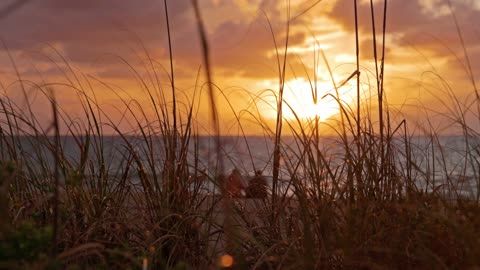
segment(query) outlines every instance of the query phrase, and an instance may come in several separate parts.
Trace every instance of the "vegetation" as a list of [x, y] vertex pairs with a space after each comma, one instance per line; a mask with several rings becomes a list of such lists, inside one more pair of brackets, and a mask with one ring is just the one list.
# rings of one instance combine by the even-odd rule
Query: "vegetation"
[[[372, 87], [378, 94], [378, 120], [358, 98], [355, 109], [344, 103], [337, 89], [343, 86], [332, 79], [337, 95], [326, 97], [335, 99], [340, 105], [338, 122], [331, 127], [338, 135], [332, 141], [342, 150], [335, 153], [323, 148], [319, 119], [285, 119], [282, 113], [288, 102], [282, 98], [288, 55], [288, 42], [277, 48], [280, 84], [277, 99], [277, 122], [275, 130], [265, 129], [266, 139], [274, 143], [271, 164], [273, 175], [267, 198], [247, 199], [231, 196], [228, 178], [223, 175], [223, 162], [230, 158], [222, 150], [210, 64], [208, 43], [198, 5], [194, 6], [202, 44], [208, 93], [213, 110], [211, 118], [216, 139], [217, 163], [205, 169], [199, 151], [200, 137], [194, 121], [195, 101], [177, 106], [177, 101], [167, 101], [158, 88], [153, 88], [133, 69], [144, 88], [156, 113], [153, 119], [133, 100], [123, 98], [125, 113], [132, 116], [136, 130], [135, 135], [123, 133], [90, 93], [89, 85], [79, 79], [84, 76], [64, 63], [74, 77], [67, 86], [78, 92], [87, 124], [77, 127], [56, 101], [53, 91], [56, 85], [38, 85], [18, 79], [19, 86], [36, 88], [51, 102], [53, 119], [51, 126], [42, 127], [36, 115], [5, 96], [0, 99], [2, 122], [0, 132], [0, 269], [88, 268], [213, 269], [228, 267], [239, 269], [401, 268], [466, 269], [480, 267], [480, 198], [478, 173], [480, 149], [475, 140], [479, 135], [462, 116], [473, 111], [466, 109], [456, 118], [466, 146], [459, 167], [464, 168], [461, 175], [452, 175], [435, 129], [426, 130], [427, 148], [417, 152], [406, 120], [396, 123], [391, 119], [383, 85], [387, 9], [385, 0], [381, 46], [377, 47], [377, 34], [373, 35], [376, 82]], [[114, 160], [106, 153], [112, 139], [102, 131], [110, 126], [123, 143], [114, 147]], [[461, 180], [475, 182], [471, 197], [460, 192]], [[437, 168], [421, 166], [418, 159], [438, 155], [442, 158], [433, 162]], [[358, 54], [358, 32], [357, 28], [357, 66], [348, 80], [356, 80], [359, 86], [361, 75]], [[288, 127], [293, 134], [294, 149], [284, 142], [282, 131]], [[60, 134], [68, 135], [76, 154], [72, 157]], [[173, 71], [173, 55], [171, 52], [171, 94], [177, 96]], [[203, 192], [204, 182], [213, 183], [218, 191], [214, 194]], [[151, 65], [151, 78], [157, 77], [157, 70]], [[314, 100], [319, 99], [316, 89], [312, 90]], [[441, 179], [436, 173], [440, 168], [444, 173]], [[198, 82], [195, 94], [202, 88]]]

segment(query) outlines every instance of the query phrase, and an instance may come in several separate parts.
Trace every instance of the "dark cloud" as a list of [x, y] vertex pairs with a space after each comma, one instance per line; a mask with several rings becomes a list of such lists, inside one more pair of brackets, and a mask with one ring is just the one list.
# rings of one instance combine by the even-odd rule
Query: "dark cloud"
[[[401, 0], [389, 0], [387, 8], [387, 26], [389, 32], [403, 32], [412, 28], [413, 27], [418, 27], [425, 24], [431, 23], [432, 18], [424, 9], [419, 0], [411, 0], [407, 1]], [[354, 6], [353, 1], [343, 0], [337, 0], [334, 6], [328, 15], [332, 19], [341, 24], [346, 31], [355, 32], [355, 27]], [[370, 1], [358, 1], [357, 12], [358, 12], [359, 30], [365, 33], [370, 33], [372, 28], [372, 18]], [[374, 11], [377, 31], [382, 31], [383, 15], [384, 1], [374, 1]]]
[[[110, 71], [104, 67], [118, 64], [118, 57], [122, 57], [135, 66], [140, 64], [145, 55], [143, 48], [161, 65], [168, 66], [167, 39], [163, 1], [149, 0], [140, 1], [122, 0], [44, 0], [30, 2], [0, 23], [0, 36], [12, 51], [18, 50], [35, 61], [43, 63], [51, 63], [53, 58], [58, 60], [51, 47], [59, 51], [72, 64], [82, 67], [96, 67], [99, 75], [114, 77], [117, 68], [111, 67]], [[217, 69], [227, 74], [244, 74], [255, 77], [262, 76], [270, 73], [269, 67], [275, 67], [275, 61], [267, 56], [275, 46], [263, 12], [258, 12], [257, 17], [246, 18], [239, 7], [228, 1], [219, 1], [220, 5], [215, 6], [209, 1], [202, 1], [202, 9], [208, 29], [212, 58]], [[190, 0], [168, 1], [174, 59], [178, 73], [188, 70], [195, 72], [202, 62], [197, 28]], [[248, 5], [262, 9], [268, 15], [279, 44], [283, 44], [285, 40], [281, 33], [285, 31], [285, 15], [278, 10], [278, 1], [263, 0], [262, 2], [249, 0]], [[290, 37], [290, 45], [301, 44], [304, 40], [304, 34], [296, 33]], [[223, 13], [215, 13], [215, 9], [221, 10]], [[119, 77], [125, 75], [119, 71]], [[268, 66], [264, 70], [261, 66]], [[212, 22], [221, 22], [216, 25]]]
[[[396, 45], [405, 46], [417, 46], [424, 49], [437, 50], [442, 46], [457, 46], [459, 40], [452, 15], [449, 10], [446, 1], [433, 1], [432, 7], [426, 6], [422, 0], [389, 0], [387, 8], [387, 33], [395, 38]], [[476, 26], [480, 24], [480, 10], [474, 8], [472, 1], [459, 0], [451, 2], [456, 15], [467, 46], [476, 46], [478, 43], [478, 31], [476, 34]], [[338, 23], [349, 32], [355, 32], [353, 1], [344, 0], [338, 0], [328, 15], [332, 19]], [[358, 9], [359, 19], [359, 27], [362, 37], [368, 36], [372, 34], [372, 22], [370, 1], [359, 1]], [[374, 8], [377, 35], [381, 34], [383, 21], [383, 5], [384, 1], [375, 1]], [[443, 55], [443, 50], [438, 54]]]
[[[89, 64], [106, 55], [117, 55], [128, 58], [144, 46], [153, 54], [157, 53], [159, 48], [165, 48], [166, 32], [163, 1], [146, 0], [142, 2], [125, 0], [110, 1], [104, 0], [44, 0], [42, 1], [32, 1], [0, 23], [0, 36], [8, 45], [10, 50], [37, 51], [45, 52], [45, 47], [51, 46], [57, 49], [70, 61], [75, 64]], [[185, 25], [192, 21], [190, 14], [190, 1], [185, 0], [169, 1], [169, 10], [172, 27], [175, 32], [180, 33], [185, 30]]]

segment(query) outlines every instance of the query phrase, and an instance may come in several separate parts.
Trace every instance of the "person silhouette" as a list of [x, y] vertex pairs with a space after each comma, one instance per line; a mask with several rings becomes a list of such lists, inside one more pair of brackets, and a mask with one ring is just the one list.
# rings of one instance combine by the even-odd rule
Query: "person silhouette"
[[267, 183], [265, 178], [260, 170], [257, 170], [254, 177], [250, 180], [248, 186], [246, 190], [246, 196], [249, 198], [259, 198], [263, 199], [267, 197], [268, 196], [267, 187]]
[[246, 188], [244, 182], [243, 178], [239, 170], [235, 168], [228, 177], [227, 180], [227, 186], [226, 186], [228, 194], [232, 197], [241, 197], [243, 196], [242, 192], [244, 192]]

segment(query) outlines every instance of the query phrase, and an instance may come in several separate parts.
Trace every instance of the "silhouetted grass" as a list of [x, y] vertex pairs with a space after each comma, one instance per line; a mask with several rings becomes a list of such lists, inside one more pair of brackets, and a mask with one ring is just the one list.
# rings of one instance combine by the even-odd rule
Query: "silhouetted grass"
[[[43, 127], [30, 108], [26, 111], [7, 96], [0, 98], [0, 203], [0, 268], [62, 268], [74, 265], [87, 268], [209, 269], [229, 266], [240, 269], [433, 268], [474, 268], [480, 266], [480, 225], [479, 186], [480, 151], [476, 139], [480, 134], [466, 122], [465, 115], [480, 104], [477, 100], [465, 109], [450, 89], [446, 92], [455, 105], [450, 115], [443, 115], [458, 124], [466, 147], [457, 165], [463, 167], [458, 174], [450, 168], [441, 138], [433, 126], [424, 127], [424, 137], [428, 142], [424, 148], [416, 144], [408, 120], [392, 121], [384, 89], [385, 41], [387, 20], [386, 3], [383, 13], [382, 46], [378, 49], [372, 2], [373, 47], [379, 120], [375, 122], [368, 104], [362, 104], [359, 93], [361, 78], [358, 38], [360, 34], [356, 26], [356, 68], [343, 83], [336, 83], [325, 53], [319, 51], [330, 73], [335, 94], [322, 97], [335, 99], [339, 106], [339, 120], [321, 123], [318, 118], [303, 120], [294, 112], [294, 119], [286, 119], [283, 114], [285, 106], [292, 109], [283, 97], [288, 61], [288, 37], [285, 44], [278, 44], [271, 29], [277, 57], [279, 82], [275, 105], [277, 113], [275, 130], [270, 130], [253, 111], [236, 114], [226, 95], [213, 84], [208, 42], [198, 4], [193, 1], [201, 41], [215, 141], [216, 163], [206, 166], [199, 152], [201, 140], [195, 118], [198, 98], [202, 95], [201, 76], [197, 76], [191, 100], [183, 103], [175, 98], [179, 93], [175, 86], [173, 47], [169, 42], [171, 102], [163, 95], [159, 72], [147, 52], [146, 69], [153, 84], [122, 59], [141, 85], [154, 111], [153, 117], [137, 99], [118, 96], [118, 110], [131, 121], [134, 133], [124, 133], [96, 100], [90, 81], [97, 81], [114, 93], [112, 86], [73, 70], [65, 59], [60, 56], [73, 79], [64, 84], [36, 84], [18, 79], [23, 91], [28, 87], [36, 90], [51, 102], [53, 119], [51, 126]], [[258, 169], [242, 125], [242, 115], [248, 114], [258, 121], [266, 140], [274, 142], [271, 157], [272, 182], [267, 197], [246, 199], [232, 196], [228, 179], [223, 170], [223, 161], [235, 161], [222, 148], [215, 90], [225, 98], [235, 116], [242, 140], [246, 142], [253, 168]], [[55, 100], [54, 87], [66, 87], [78, 94], [86, 122], [78, 126]], [[354, 77], [356, 82], [358, 98], [354, 109], [343, 100], [338, 90]], [[328, 138], [322, 137], [320, 126], [333, 130], [338, 136]], [[464, 195], [462, 184], [474, 181], [476, 190]], [[311, 82], [314, 103], [319, 100], [315, 82]], [[104, 127], [111, 127], [116, 137], [104, 135]], [[262, 96], [250, 96], [254, 105], [262, 101]], [[288, 127], [293, 135], [287, 139], [282, 133]], [[209, 183], [215, 187], [215, 192], [207, 187]], [[470, 67], [468, 76], [473, 77]]]

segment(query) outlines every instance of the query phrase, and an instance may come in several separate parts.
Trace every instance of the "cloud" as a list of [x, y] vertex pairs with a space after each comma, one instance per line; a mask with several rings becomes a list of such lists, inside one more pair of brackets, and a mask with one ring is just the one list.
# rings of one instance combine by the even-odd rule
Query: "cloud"
[[[140, 50], [139, 39], [152, 54], [161, 51], [156, 48], [165, 48], [166, 34], [163, 1], [146, 0], [140, 5], [136, 1], [122, 0], [113, 1], [101, 0], [45, 0], [43, 1], [32, 1], [0, 23], [0, 36], [9, 45], [10, 50], [44, 51], [47, 43], [56, 48], [71, 62], [78, 65], [89, 64], [106, 55], [118, 55], [128, 59], [136, 50]], [[183, 26], [193, 21], [189, 13], [190, 9], [190, 1], [185, 0], [169, 1], [169, 10], [174, 31], [179, 32], [185, 31]]]
[[[458, 50], [459, 38], [452, 15], [445, 1], [433, 0], [428, 1], [424, 0], [411, 0], [407, 1], [399, 0], [388, 1], [387, 12], [387, 34], [392, 37], [395, 46], [414, 46], [437, 53], [439, 55], [445, 55], [444, 47], [451, 47], [454, 51]], [[474, 7], [474, 1], [458, 0], [452, 2], [453, 9], [456, 15], [467, 47], [477, 46], [479, 39], [478, 31], [474, 28], [480, 23], [480, 10]], [[353, 2], [345, 0], [338, 0], [334, 6], [328, 14], [329, 17], [343, 27], [343, 29], [351, 33], [355, 31]], [[372, 27], [370, 1], [359, 1], [358, 10], [360, 37], [366, 37], [371, 40]], [[374, 1], [374, 9], [377, 35], [381, 34], [383, 19], [383, 1]]]
[[[99, 75], [115, 78], [119, 57], [123, 58], [136, 67], [141, 66], [142, 58], [145, 58], [143, 47], [161, 65], [168, 66], [168, 48], [163, 1], [146, 0], [139, 2], [127, 0], [117, 0], [113, 3], [109, 0], [44, 0], [30, 2], [0, 23], [0, 36], [12, 51], [22, 51], [25, 56], [32, 57], [32, 61], [44, 63], [52, 63], [48, 58], [56, 58], [50, 47], [56, 48], [72, 64], [81, 68], [85, 71], [95, 72]], [[214, 68], [222, 75], [243, 76], [253, 78], [277, 77], [273, 38], [268, 25], [267, 15], [280, 49], [285, 44], [286, 16], [285, 8], [280, 5], [278, 1], [266, 0], [239, 0], [237, 1], [201, 1], [201, 8], [206, 25]], [[177, 73], [190, 71], [193, 76], [202, 62], [198, 32], [190, 0], [168, 1], [174, 61]], [[305, 39], [305, 29], [299, 29], [305, 21], [302, 17], [291, 24], [290, 46], [302, 46]], [[305, 1], [293, 7], [292, 14], [296, 14], [312, 1]], [[118, 77], [125, 76], [120, 71]], [[42, 53], [48, 57], [39, 57]], [[106, 70], [110, 64], [112, 70]]]

